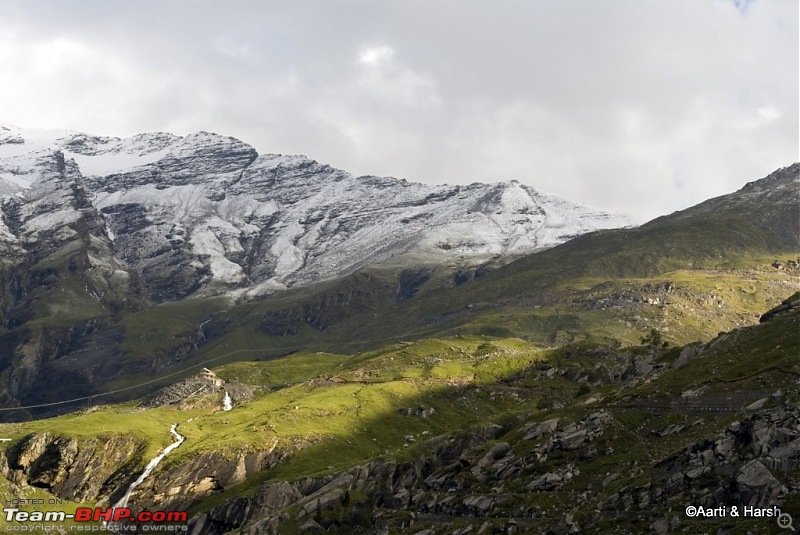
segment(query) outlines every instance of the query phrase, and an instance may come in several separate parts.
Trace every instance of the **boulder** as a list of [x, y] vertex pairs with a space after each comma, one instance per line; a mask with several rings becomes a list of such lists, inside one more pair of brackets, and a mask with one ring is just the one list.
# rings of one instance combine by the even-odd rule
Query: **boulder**
[[301, 499], [302, 496], [295, 487], [284, 481], [264, 486], [259, 492], [254, 500], [255, 505], [261, 509], [269, 511], [278, 511]]
[[769, 456], [775, 459], [800, 459], [800, 437], [788, 443], [773, 449], [769, 452]]
[[666, 535], [669, 531], [669, 520], [666, 516], [660, 518], [650, 525], [651, 530], [658, 535]]
[[587, 430], [583, 429], [565, 435], [559, 436], [558, 441], [559, 447], [564, 450], [569, 451], [577, 449], [583, 445], [587, 437]]
[[313, 520], [309, 520], [302, 524], [299, 528], [299, 533], [324, 533], [325, 530], [320, 524]]
[[775, 499], [781, 494], [784, 489], [778, 481], [764, 465], [758, 460], [753, 460], [741, 467], [737, 473], [735, 479], [739, 489], [739, 500], [742, 505], [749, 505], [757, 507], [763, 507], [773, 504]]
[[298, 514], [298, 518], [303, 519], [314, 515], [318, 511], [332, 509], [344, 502], [345, 491], [340, 488], [334, 488], [332, 489], [318, 492], [300, 502], [301, 509]]
[[494, 504], [494, 500], [492, 497], [484, 495], [474, 495], [466, 498], [463, 502], [463, 504], [467, 510], [475, 516], [486, 516], [491, 510]]
[[769, 400], [769, 398], [762, 398], [750, 404], [745, 407], [745, 410], [750, 411], [755, 411], [760, 409], [764, 407]]
[[553, 418], [539, 423], [529, 424], [522, 428], [522, 432], [524, 433], [523, 440], [531, 440], [539, 437], [543, 435], [553, 433], [557, 428], [559, 418]]

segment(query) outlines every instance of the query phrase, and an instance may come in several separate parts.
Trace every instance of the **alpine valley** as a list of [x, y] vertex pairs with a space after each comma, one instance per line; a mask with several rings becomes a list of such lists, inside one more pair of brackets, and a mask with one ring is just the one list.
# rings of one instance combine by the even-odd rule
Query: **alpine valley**
[[[495, 533], [780, 533], [775, 517], [687, 516], [686, 507], [784, 511], [800, 518], [800, 163], [778, 169], [734, 192], [635, 227], [625, 218], [565, 200], [517, 182], [444, 187], [348, 173], [302, 156], [264, 155], [237, 139], [203, 132], [183, 137], [158, 132], [119, 139], [65, 131], [38, 131], [0, 126], [0, 422], [0, 493], [6, 505], [0, 526], [10, 531], [35, 511], [50, 512], [64, 534], [76, 521], [56, 516], [83, 507], [126, 507], [138, 511], [187, 511], [187, 521], [170, 526], [196, 535], [323, 533], [440, 534]], [[126, 531], [169, 526], [96, 524], [99, 529]]]

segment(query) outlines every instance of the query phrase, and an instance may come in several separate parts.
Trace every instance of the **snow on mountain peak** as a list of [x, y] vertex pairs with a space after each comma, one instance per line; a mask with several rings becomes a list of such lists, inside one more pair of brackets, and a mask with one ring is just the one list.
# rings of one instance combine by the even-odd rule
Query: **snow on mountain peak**
[[[139, 134], [128, 138], [105, 137], [65, 131], [35, 131], [0, 126], [0, 194], [24, 209], [26, 201], [12, 196], [22, 188], [30, 188], [38, 181], [52, 189], [55, 172], [48, 164], [57, 150], [80, 171], [73, 188], [83, 189], [104, 225], [103, 239], [110, 243], [118, 260], [139, 272], [156, 298], [172, 298], [199, 291], [216, 292], [235, 288], [272, 290], [343, 276], [361, 267], [387, 260], [434, 264], [444, 262], [479, 262], [489, 256], [519, 254], [555, 245], [583, 232], [629, 224], [627, 219], [541, 193], [517, 181], [463, 186], [428, 185], [383, 177], [358, 177], [300, 155], [258, 154], [253, 147], [234, 138], [203, 132], [181, 137], [166, 133]], [[56, 201], [52, 213], [60, 213]]]

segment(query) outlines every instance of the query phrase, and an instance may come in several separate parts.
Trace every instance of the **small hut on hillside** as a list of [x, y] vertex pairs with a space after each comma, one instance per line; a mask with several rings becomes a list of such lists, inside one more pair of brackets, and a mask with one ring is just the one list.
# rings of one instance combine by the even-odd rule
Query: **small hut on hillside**
[[204, 367], [198, 375], [199, 379], [207, 381], [212, 384], [216, 388], [221, 388], [225, 381], [219, 377], [212, 371]]

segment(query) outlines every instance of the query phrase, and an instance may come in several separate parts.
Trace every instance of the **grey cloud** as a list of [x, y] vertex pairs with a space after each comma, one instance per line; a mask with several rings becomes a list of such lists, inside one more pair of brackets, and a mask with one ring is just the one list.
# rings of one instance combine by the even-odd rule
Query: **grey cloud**
[[11, 75], [0, 89], [0, 119], [25, 126], [64, 127], [120, 136], [155, 129], [185, 133], [202, 129], [237, 136], [265, 152], [302, 153], [359, 174], [383, 174], [430, 182], [462, 183], [516, 179], [574, 199], [647, 219], [723, 193], [798, 159], [798, 6], [796, 1], [750, 2], [745, 0], [603, 1], [564, 0], [477, 2], [454, 1], [228, 2], [197, 1], [11, 2], [0, 3], [0, 68]]

